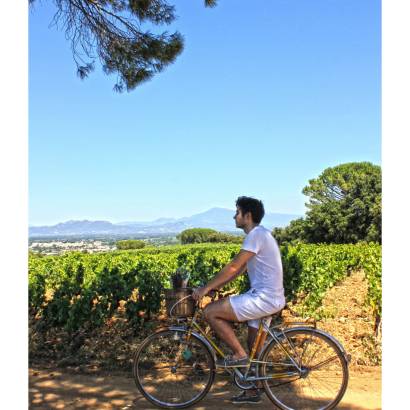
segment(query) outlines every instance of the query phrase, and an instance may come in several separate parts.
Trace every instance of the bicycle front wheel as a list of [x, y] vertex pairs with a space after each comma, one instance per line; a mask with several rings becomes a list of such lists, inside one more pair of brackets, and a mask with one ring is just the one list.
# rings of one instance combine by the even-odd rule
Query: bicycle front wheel
[[284, 332], [286, 336], [280, 343], [272, 340], [263, 353], [261, 359], [265, 363], [261, 365], [260, 375], [271, 379], [263, 381], [264, 388], [270, 400], [282, 410], [324, 410], [333, 409], [341, 400], [346, 390], [348, 381], [348, 365], [343, 352], [339, 347], [329, 336], [315, 329], [304, 328], [306, 329], [290, 329]]
[[201, 400], [207, 393], [211, 387], [215, 376], [215, 366], [213, 357], [207, 346], [193, 333], [188, 340], [186, 331], [182, 329], [165, 329], [153, 334], [143, 341], [136, 353], [134, 358], [133, 369], [134, 380], [138, 388], [145, 398], [158, 407], [165, 408], [182, 408], [190, 406]]

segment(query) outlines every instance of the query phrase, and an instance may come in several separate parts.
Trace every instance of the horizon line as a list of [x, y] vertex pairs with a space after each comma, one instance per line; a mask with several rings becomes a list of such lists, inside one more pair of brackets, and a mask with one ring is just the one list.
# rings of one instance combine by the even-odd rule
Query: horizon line
[[[132, 223], [147, 223], [154, 222], [160, 219], [172, 219], [176, 221], [181, 219], [188, 218], [207, 212], [214, 209], [222, 209], [232, 211], [234, 212], [234, 209], [227, 208], [221, 207], [213, 207], [204, 211], [192, 214], [188, 216], [177, 217], [165, 216], [161, 216], [153, 219], [143, 220], [131, 220], [131, 219], [114, 222], [108, 219], [102, 219], [98, 218], [94, 219], [88, 218], [68, 219], [64, 221], [53, 222], [37, 223], [30, 223], [29, 221], [28, 228], [35, 227], [52, 226], [60, 224], [71, 222], [108, 222], [114, 225]], [[302, 216], [305, 214], [287, 212], [269, 211], [265, 211], [265, 216], [271, 214], [285, 215], [298, 216]]]

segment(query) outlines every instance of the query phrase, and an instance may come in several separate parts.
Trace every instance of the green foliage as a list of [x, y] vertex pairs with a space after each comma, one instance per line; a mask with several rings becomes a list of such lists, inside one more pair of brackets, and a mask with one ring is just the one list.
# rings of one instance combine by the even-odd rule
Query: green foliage
[[244, 237], [242, 236], [233, 235], [225, 233], [219, 232], [218, 233], [210, 236], [209, 241], [209, 242], [224, 243], [231, 243], [242, 244]]
[[116, 242], [117, 249], [121, 250], [140, 249], [144, 248], [146, 246], [146, 242], [145, 242], [141, 240], [121, 240]]
[[305, 219], [299, 219], [291, 222], [288, 227], [275, 229], [273, 233], [280, 243], [293, 243], [297, 242], [318, 243], [357, 243], [361, 241], [381, 243], [381, 168], [368, 162], [359, 162], [357, 163], [348, 163], [325, 169], [318, 178], [309, 180], [309, 185], [303, 189], [303, 193], [309, 197], [309, 201], [306, 205], [308, 209]]
[[[125, 302], [125, 312], [131, 326], [137, 329], [160, 310], [162, 289], [170, 287], [170, 277], [179, 267], [191, 272], [189, 286], [196, 287], [208, 281], [239, 252], [241, 246], [234, 244], [195, 244], [154, 248], [147, 248], [135, 251], [119, 251], [103, 254], [83, 254], [78, 252], [68, 253], [61, 256], [49, 256], [41, 258], [29, 257], [29, 302], [30, 312], [40, 317], [44, 327], [63, 327], [72, 332], [82, 328], [92, 328], [100, 325], [116, 313], [121, 301]], [[300, 244], [296, 246], [285, 246], [281, 247], [284, 272], [284, 281], [285, 293], [288, 301], [298, 301], [302, 315], [321, 316], [321, 303], [326, 291], [343, 278], [353, 270], [363, 269], [369, 282], [368, 296], [367, 300], [376, 315], [381, 316], [381, 246], [377, 244], [335, 245], [308, 245]], [[225, 288], [242, 294], [249, 286], [247, 275], [242, 275]]]
[[382, 305], [382, 265], [381, 267], [382, 251], [381, 246], [375, 243], [372, 243], [367, 246], [363, 244], [359, 246], [361, 250], [358, 252], [359, 266], [364, 271], [369, 284], [367, 299], [368, 304], [371, 306], [376, 316], [381, 317]]
[[227, 234], [219, 232], [215, 230], [207, 228], [191, 228], [184, 231], [177, 235], [177, 239], [181, 241], [182, 244], [207, 243], [242, 243], [244, 237]]
[[305, 231], [305, 222], [303, 218], [298, 218], [298, 219], [291, 221], [289, 225], [284, 228], [274, 228], [272, 233], [274, 237], [277, 241], [279, 245], [286, 244], [294, 244], [302, 243], [306, 242]]
[[324, 244], [317, 245], [313, 244], [300, 244], [296, 246], [286, 246], [282, 247], [283, 265], [285, 274], [284, 279], [285, 292], [288, 300], [298, 300], [301, 315], [321, 317], [321, 304], [327, 290], [343, 279], [346, 275], [355, 270], [363, 269], [368, 280], [368, 289], [367, 302], [372, 307], [375, 316], [381, 315], [381, 246], [377, 244], [362, 244], [350, 244], [343, 245], [335, 244], [330, 245]]
[[32, 314], [37, 314], [42, 308], [45, 302], [46, 290], [46, 278], [48, 273], [47, 264], [43, 262], [48, 258], [38, 258], [33, 254], [29, 253], [28, 275], [29, 293], [29, 309], [34, 313]]
[[191, 229], [187, 229], [183, 231], [177, 235], [177, 239], [181, 241], [182, 244], [201, 243], [205, 242], [209, 242], [209, 238], [213, 235], [217, 234], [216, 230], [205, 228], [193, 228]]
[[29, 250], [29, 252], [28, 253], [31, 258], [40, 258], [44, 256], [45, 255], [40, 252], [36, 252]]
[[[142, 30], [141, 25], [145, 22], [155, 26], [171, 24], [176, 18], [175, 7], [162, 0], [52, 0], [57, 9], [53, 21], [64, 27], [67, 40], [71, 41], [71, 47], [79, 78], [86, 78], [94, 68], [95, 60], [98, 57], [106, 74], [116, 74], [117, 81], [114, 87], [115, 91], [131, 90], [163, 70], [176, 59], [183, 49], [183, 37], [178, 31], [170, 34], [166, 31], [158, 34], [151, 31]], [[205, 0], [205, 7], [212, 7], [216, 6], [216, 0]], [[30, 4], [37, 0], [29, 0]]]
[[349, 163], [326, 169], [317, 179], [310, 180], [308, 186], [304, 188], [303, 193], [309, 196], [306, 231], [310, 242], [355, 243], [362, 240], [367, 241], [381, 241], [381, 168], [368, 162]]

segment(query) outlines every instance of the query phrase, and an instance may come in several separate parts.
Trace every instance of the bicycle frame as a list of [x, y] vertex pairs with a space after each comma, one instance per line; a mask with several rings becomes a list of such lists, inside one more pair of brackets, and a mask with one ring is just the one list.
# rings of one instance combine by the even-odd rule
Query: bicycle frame
[[[290, 353], [281, 340], [276, 332], [272, 331], [267, 324], [265, 317], [260, 322], [257, 334], [249, 358], [250, 360], [245, 372], [244, 374], [236, 367], [225, 369], [231, 372], [232, 371], [238, 376], [241, 381], [254, 382], [259, 381], [286, 378], [288, 382], [290, 377], [300, 377], [302, 370], [298, 363], [294, 359], [296, 352], [290, 341], [286, 336], [284, 332], [280, 332], [284, 339], [286, 339], [294, 354]], [[252, 364], [263, 365], [274, 365], [274, 363], [255, 359], [256, 353], [260, 344], [262, 339], [262, 335], [264, 331], [270, 335], [278, 344], [283, 351], [291, 361], [288, 365], [294, 371], [282, 372], [278, 372], [268, 377], [262, 377], [256, 376], [246, 377]], [[227, 357], [224, 353], [202, 328], [197, 322], [199, 311], [197, 308], [185, 329], [187, 333], [187, 340], [188, 342], [193, 331], [197, 330], [197, 335], [203, 339], [214, 354], [215, 358], [215, 353], [223, 358]], [[284, 363], [279, 363], [283, 367]]]
[[[313, 400], [315, 405], [321, 406], [322, 401], [329, 401], [327, 408], [334, 408], [340, 401], [347, 388], [349, 356], [337, 340], [327, 333], [316, 328], [316, 322], [286, 322], [269, 327], [268, 322], [269, 316], [261, 319], [249, 357], [249, 363], [243, 367], [219, 367], [231, 375], [235, 384], [242, 390], [264, 390], [271, 401], [280, 408], [302, 408], [297, 402], [299, 398]], [[208, 327], [201, 324], [201, 306], [197, 304], [188, 318], [184, 309], [179, 310], [182, 317], [172, 325], [159, 329], [144, 340], [136, 352], [133, 363], [133, 374], [138, 389], [152, 404], [165, 408], [183, 408], [196, 403], [205, 397], [212, 385], [216, 371], [215, 360], [227, 357], [217, 341], [213, 340]], [[187, 391], [187, 398], [173, 389], [184, 380], [189, 387], [192, 380], [199, 380], [202, 384]], [[171, 307], [168, 314], [172, 318], [173, 308], [185, 298], [182, 298]], [[319, 378], [308, 378], [312, 370]], [[294, 389], [295, 395], [289, 393], [293, 388], [293, 383], [297, 383]], [[326, 365], [335, 360], [335, 367]], [[322, 366], [326, 366], [322, 375], [319, 373]], [[312, 395], [318, 394], [318, 403]], [[331, 374], [329, 384], [326, 378]], [[308, 392], [304, 392], [307, 382]], [[300, 380], [305, 378], [311, 381]]]

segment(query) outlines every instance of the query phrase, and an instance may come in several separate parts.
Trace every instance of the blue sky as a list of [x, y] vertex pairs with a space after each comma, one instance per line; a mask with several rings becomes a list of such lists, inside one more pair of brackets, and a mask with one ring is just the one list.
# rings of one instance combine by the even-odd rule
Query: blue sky
[[257, 1], [221, 0], [215, 9], [205, 9], [201, 0], [184, 1], [174, 1], [179, 18], [168, 30], [177, 29], [185, 36], [185, 50], [176, 62], [152, 80], [129, 93], [117, 94], [111, 90], [116, 78], [103, 75], [100, 66], [84, 82], [77, 78], [69, 44], [61, 31], [48, 27], [54, 12], [51, 2], [39, 2], [29, 16], [29, 225], [52, 224], [71, 219], [102, 219], [114, 222], [186, 216], [217, 206], [232, 208], [238, 195], [250, 195], [263, 199], [268, 211], [303, 214], [306, 197], [300, 192], [310, 178], [315, 178], [327, 167], [350, 161], [369, 161], [380, 165], [381, 152], [380, 105], [380, 2], [376, 0]]

